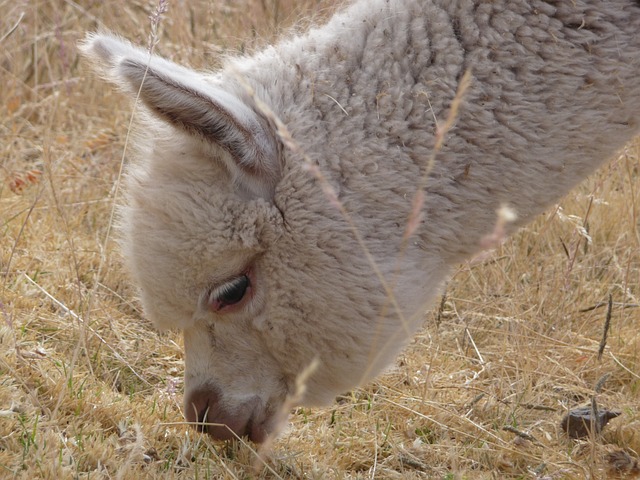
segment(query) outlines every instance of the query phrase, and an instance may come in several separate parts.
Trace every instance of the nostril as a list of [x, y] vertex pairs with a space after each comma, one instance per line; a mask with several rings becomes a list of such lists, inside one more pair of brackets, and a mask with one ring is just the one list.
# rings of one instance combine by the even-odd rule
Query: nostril
[[208, 410], [208, 406], [207, 408], [199, 412], [197, 412], [197, 423], [200, 424], [196, 426], [199, 431], [206, 431], [206, 425], [204, 425], [207, 421]]
[[208, 429], [208, 423], [209, 423], [208, 419], [209, 409], [208, 405], [203, 410], [197, 411], [194, 406], [194, 412], [196, 415], [194, 422], [197, 423], [193, 426], [198, 430], [196, 431], [207, 433]]
[[207, 421], [213, 418], [214, 412], [219, 402], [219, 397], [218, 390], [214, 386], [197, 390], [186, 396], [185, 401], [185, 414], [186, 420], [190, 423], [196, 424], [195, 427], [200, 431], [207, 432]]
[[199, 431], [204, 432], [219, 440], [227, 440], [238, 437], [247, 436], [252, 440], [259, 443], [264, 441], [268, 434], [267, 430], [264, 426], [264, 414], [261, 401], [257, 396], [236, 405], [232, 410], [222, 405], [219, 389], [210, 385], [188, 392], [185, 396], [185, 419]]

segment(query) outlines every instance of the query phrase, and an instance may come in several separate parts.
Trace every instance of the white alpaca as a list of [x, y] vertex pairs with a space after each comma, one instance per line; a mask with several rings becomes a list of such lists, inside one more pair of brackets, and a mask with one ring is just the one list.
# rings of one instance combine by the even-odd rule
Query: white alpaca
[[[287, 397], [294, 393], [297, 378], [316, 358], [319, 365], [307, 381], [301, 405], [319, 405], [374, 377], [389, 364], [422, 324], [425, 309], [454, 265], [481, 250], [481, 239], [495, 228], [497, 208], [506, 203], [518, 214], [509, 231], [531, 220], [640, 132], [640, 3], [635, 0], [457, 0], [358, 0], [323, 25], [301, 36], [286, 39], [253, 56], [230, 60], [222, 71], [205, 74], [186, 69], [106, 34], [89, 35], [82, 48], [107, 78], [139, 98], [145, 113], [139, 132], [139, 153], [128, 170], [121, 223], [124, 252], [147, 314], [159, 328], [182, 329], [186, 348], [185, 413], [188, 420], [227, 425], [202, 427], [218, 439], [242, 434], [261, 442], [274, 429]], [[434, 151], [439, 125], [446, 120], [464, 72], [471, 72], [471, 83], [441, 150]], [[402, 241], [418, 188], [425, 192], [420, 217], [405, 247]]]

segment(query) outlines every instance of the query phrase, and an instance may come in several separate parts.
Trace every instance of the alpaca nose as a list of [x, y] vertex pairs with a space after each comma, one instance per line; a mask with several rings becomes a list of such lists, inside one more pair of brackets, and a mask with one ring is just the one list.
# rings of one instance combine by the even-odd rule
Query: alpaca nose
[[216, 440], [227, 440], [239, 437], [247, 437], [255, 443], [261, 443], [265, 441], [269, 433], [265, 427], [265, 415], [260, 398], [256, 396], [231, 408], [221, 405], [221, 395], [218, 388], [211, 386], [204, 386], [189, 392], [185, 396], [185, 416], [187, 421], [192, 424], [199, 431], [207, 433]]

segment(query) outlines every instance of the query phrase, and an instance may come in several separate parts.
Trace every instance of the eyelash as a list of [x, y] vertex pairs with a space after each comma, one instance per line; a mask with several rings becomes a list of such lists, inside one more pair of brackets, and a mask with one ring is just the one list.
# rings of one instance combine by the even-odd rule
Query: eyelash
[[238, 306], [244, 301], [252, 287], [252, 283], [249, 272], [247, 272], [210, 291], [207, 301], [209, 307], [212, 311], [217, 312]]

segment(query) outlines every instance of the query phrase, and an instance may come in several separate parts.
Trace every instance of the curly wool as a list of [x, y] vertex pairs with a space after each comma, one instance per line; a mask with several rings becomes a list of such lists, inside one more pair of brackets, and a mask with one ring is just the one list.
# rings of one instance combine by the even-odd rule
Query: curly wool
[[[455, 264], [480, 251], [497, 223], [496, 211], [506, 205], [516, 213], [517, 220], [502, 226], [510, 231], [532, 220], [640, 132], [640, 5], [634, 0], [543, 1], [539, 0], [357, 0], [323, 25], [282, 41], [254, 55], [230, 60], [222, 71], [204, 74], [173, 64], [109, 35], [89, 36], [83, 48], [107, 78], [141, 100], [147, 115], [139, 130], [139, 152], [127, 175], [127, 201], [122, 210], [122, 247], [147, 315], [160, 327], [182, 329], [186, 340], [185, 413], [189, 421], [214, 422], [206, 429], [217, 438], [229, 438], [231, 432], [261, 441], [277, 427], [283, 405], [297, 390], [296, 380], [310, 364], [318, 365], [297, 402], [309, 405], [327, 403], [337, 394], [369, 380], [390, 364], [422, 323], [424, 311]], [[243, 299], [228, 306], [210, 294], [227, 290], [250, 285], [232, 297]], [[467, 71], [471, 82], [462, 95], [456, 95]], [[449, 118], [454, 122], [446, 132], [442, 128]], [[454, 113], [453, 104], [462, 96], [462, 103]]]

